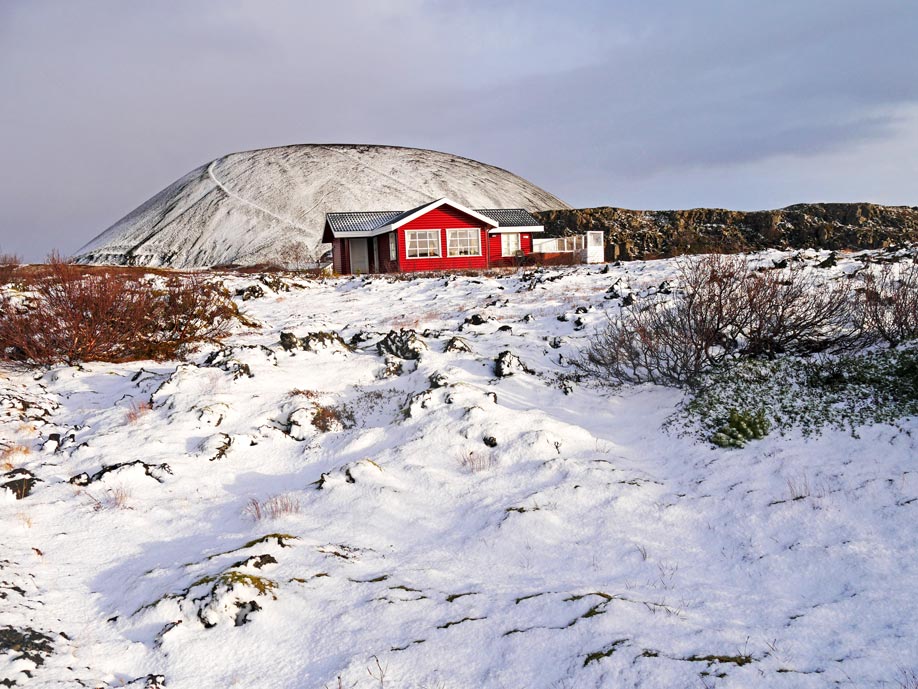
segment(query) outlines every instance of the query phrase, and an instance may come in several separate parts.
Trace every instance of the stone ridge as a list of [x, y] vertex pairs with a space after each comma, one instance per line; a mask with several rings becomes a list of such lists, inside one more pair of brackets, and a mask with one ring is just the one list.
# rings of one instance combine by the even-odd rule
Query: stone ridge
[[546, 234], [555, 236], [573, 234], [589, 230], [603, 230], [607, 243], [607, 260], [647, 259], [695, 253], [723, 252], [732, 253], [774, 248], [801, 248], [816, 247], [837, 250], [882, 248], [918, 241], [918, 207], [880, 205], [868, 203], [814, 203], [792, 205], [782, 209], [750, 212], [703, 208], [684, 210], [646, 211], [607, 207], [542, 211], [533, 214], [545, 225]]

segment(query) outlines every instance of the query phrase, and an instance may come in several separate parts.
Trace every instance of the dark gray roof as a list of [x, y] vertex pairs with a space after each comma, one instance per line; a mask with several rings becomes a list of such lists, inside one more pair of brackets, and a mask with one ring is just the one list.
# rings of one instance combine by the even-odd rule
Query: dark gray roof
[[332, 231], [336, 233], [357, 232], [364, 232], [371, 231], [388, 224], [394, 219], [402, 215], [402, 211], [374, 211], [370, 212], [349, 212], [327, 213], [326, 218], [327, 222]]
[[540, 222], [525, 209], [475, 209], [476, 212], [498, 222], [500, 227], [524, 227], [541, 226]]
[[429, 202], [406, 211], [381, 211], [359, 212], [342, 212], [326, 214], [326, 219], [333, 233], [361, 232], [370, 232], [397, 221], [432, 203]]
[[[326, 221], [334, 234], [359, 233], [372, 232], [385, 226], [396, 222], [431, 204], [428, 203], [406, 211], [335, 212], [326, 214]], [[500, 227], [525, 227], [540, 226], [539, 221], [524, 209], [475, 209], [476, 212], [497, 222]]]

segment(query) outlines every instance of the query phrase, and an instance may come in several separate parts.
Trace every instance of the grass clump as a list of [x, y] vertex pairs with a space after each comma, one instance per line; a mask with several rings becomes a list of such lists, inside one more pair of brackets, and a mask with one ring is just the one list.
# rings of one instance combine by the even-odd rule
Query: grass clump
[[711, 442], [718, 447], [729, 448], [742, 448], [750, 440], [765, 438], [770, 429], [770, 424], [763, 410], [753, 413], [736, 411], [736, 409], [731, 409], [726, 424], [719, 429], [711, 438]]

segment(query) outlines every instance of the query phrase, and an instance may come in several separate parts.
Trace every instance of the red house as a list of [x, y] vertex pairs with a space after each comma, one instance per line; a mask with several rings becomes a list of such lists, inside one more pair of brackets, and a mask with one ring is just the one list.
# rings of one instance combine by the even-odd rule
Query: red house
[[341, 274], [425, 271], [449, 269], [469, 269], [516, 265], [520, 257], [532, 253], [532, 235], [544, 229], [532, 215], [523, 209], [469, 209], [446, 198], [437, 200], [407, 211], [348, 212], [327, 214], [322, 242], [333, 244], [334, 271]]

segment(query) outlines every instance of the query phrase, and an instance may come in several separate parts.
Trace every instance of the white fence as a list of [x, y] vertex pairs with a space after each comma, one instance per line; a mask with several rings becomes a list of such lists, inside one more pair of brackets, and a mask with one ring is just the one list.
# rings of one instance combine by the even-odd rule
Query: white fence
[[576, 259], [584, 263], [599, 263], [604, 261], [604, 240], [602, 231], [590, 231], [583, 234], [563, 237], [545, 238], [533, 238], [533, 252], [546, 254], [565, 253], [571, 253], [576, 255]]

